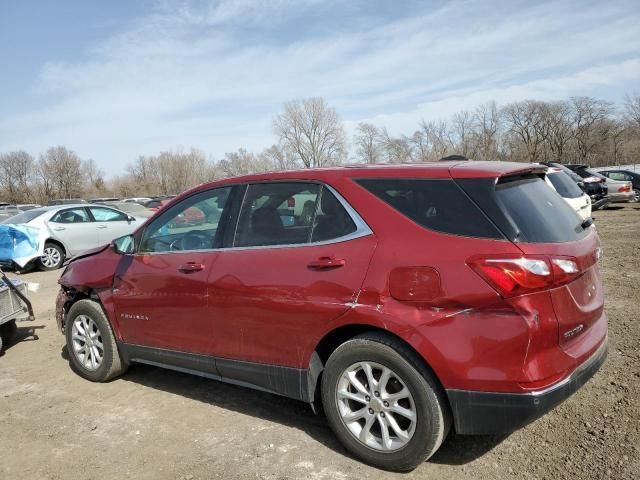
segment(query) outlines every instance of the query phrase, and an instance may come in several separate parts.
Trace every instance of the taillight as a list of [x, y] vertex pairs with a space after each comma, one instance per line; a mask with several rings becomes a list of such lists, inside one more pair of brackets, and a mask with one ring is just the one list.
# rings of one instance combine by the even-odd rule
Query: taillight
[[631, 187], [630, 184], [626, 184], [622, 186], [621, 186], [619, 190], [620, 193], [630, 192], [631, 191]]
[[468, 265], [503, 296], [508, 297], [529, 293], [533, 291], [555, 287], [569, 282], [581, 274], [578, 262], [574, 257], [527, 256], [513, 257], [498, 257], [474, 256], [467, 261]]

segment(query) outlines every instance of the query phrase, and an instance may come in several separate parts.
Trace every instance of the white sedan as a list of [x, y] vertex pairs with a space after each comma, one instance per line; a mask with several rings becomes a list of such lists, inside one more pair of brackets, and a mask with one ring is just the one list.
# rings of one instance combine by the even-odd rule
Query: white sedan
[[590, 197], [584, 193], [572, 179], [560, 168], [550, 167], [547, 171], [545, 178], [547, 184], [555, 190], [578, 214], [584, 220], [590, 218], [592, 213], [591, 202]]
[[[37, 232], [37, 240], [34, 233], [34, 239], [40, 246], [38, 253], [30, 260], [43, 270], [53, 270], [61, 267], [65, 259], [75, 256], [87, 250], [101, 246], [109, 243], [114, 239], [131, 233], [147, 220], [147, 218], [134, 216], [113, 208], [101, 205], [78, 204], [76, 205], [62, 205], [38, 208], [27, 211], [6, 219], [1, 223], [12, 225], [30, 227], [29, 231]], [[0, 260], [6, 262], [8, 258]]]

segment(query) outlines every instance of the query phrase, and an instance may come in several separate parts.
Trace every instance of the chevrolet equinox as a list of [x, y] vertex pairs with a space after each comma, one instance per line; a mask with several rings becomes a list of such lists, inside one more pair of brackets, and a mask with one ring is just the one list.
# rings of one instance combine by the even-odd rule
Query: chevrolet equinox
[[[334, 434], [353, 455], [374, 466], [402, 472], [414, 468], [437, 450], [452, 427], [459, 434], [494, 434], [514, 431], [539, 417], [579, 389], [603, 364], [607, 350], [607, 327], [598, 261], [601, 252], [595, 227], [578, 216], [544, 181], [545, 166], [502, 162], [447, 162], [432, 164], [346, 167], [273, 173], [226, 179], [197, 186], [171, 201], [135, 233], [71, 260], [61, 277], [56, 313], [58, 326], [65, 335], [72, 368], [87, 380], [103, 382], [122, 374], [130, 363], [150, 364], [262, 390], [322, 406]], [[203, 220], [193, 225], [175, 221], [189, 209]]]

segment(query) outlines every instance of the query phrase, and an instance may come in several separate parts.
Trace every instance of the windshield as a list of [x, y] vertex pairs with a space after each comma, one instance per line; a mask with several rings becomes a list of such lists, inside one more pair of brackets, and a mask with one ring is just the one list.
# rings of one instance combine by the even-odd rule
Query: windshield
[[565, 198], [580, 198], [583, 194], [582, 190], [578, 187], [576, 183], [563, 172], [550, 172], [546, 175], [559, 195]]
[[27, 211], [8, 218], [1, 223], [8, 224], [20, 224], [27, 223], [48, 211], [44, 209], [34, 209]]

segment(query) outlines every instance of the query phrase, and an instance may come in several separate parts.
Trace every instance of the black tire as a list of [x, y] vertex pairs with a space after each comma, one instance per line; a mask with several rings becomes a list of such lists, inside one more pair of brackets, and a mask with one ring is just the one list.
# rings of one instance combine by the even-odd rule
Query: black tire
[[0, 337], [5, 346], [11, 344], [15, 339], [17, 331], [16, 320], [12, 320], [0, 326]]
[[631, 201], [633, 202], [640, 203], [640, 189], [634, 188], [636, 189], [633, 189], [635, 195], [633, 200]]
[[51, 242], [46, 242], [45, 245], [44, 250], [46, 253], [48, 249], [57, 252], [57, 257], [59, 260], [52, 264], [47, 264], [43, 263], [43, 259], [44, 255], [38, 261], [38, 265], [41, 270], [46, 271], [50, 271], [55, 270], [61, 268], [64, 262], [65, 258], [65, 253], [63, 248], [59, 245], [55, 243]]
[[[386, 470], [404, 472], [412, 470], [433, 455], [445, 439], [451, 424], [451, 416], [448, 403], [441, 387], [430, 370], [418, 356], [406, 345], [394, 337], [383, 333], [373, 332], [357, 336], [339, 346], [331, 355], [326, 364], [322, 377], [322, 393], [323, 407], [330, 426], [335, 434], [348, 451], [366, 463]], [[407, 444], [397, 450], [386, 452], [369, 447], [356, 438], [343, 422], [338, 408], [336, 392], [340, 378], [345, 370], [356, 363], [365, 361], [373, 362], [391, 369], [407, 387], [414, 399], [416, 418], [415, 431]]]
[[[100, 305], [93, 300], [83, 299], [73, 304], [66, 315], [65, 332], [68, 355], [70, 364], [74, 371], [83, 377], [94, 382], [106, 382], [123, 373], [127, 367], [122, 360], [118, 350], [114, 335], [108, 320]], [[96, 338], [101, 341], [103, 352], [101, 363], [96, 369], [86, 368], [75, 349], [72, 337], [74, 323], [81, 315], [92, 320], [97, 330]]]

